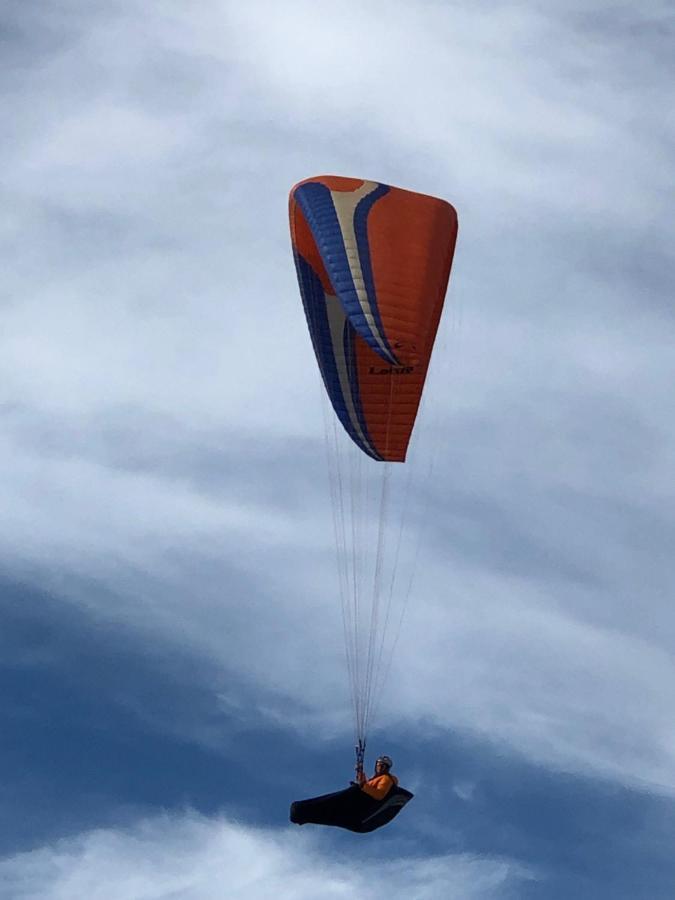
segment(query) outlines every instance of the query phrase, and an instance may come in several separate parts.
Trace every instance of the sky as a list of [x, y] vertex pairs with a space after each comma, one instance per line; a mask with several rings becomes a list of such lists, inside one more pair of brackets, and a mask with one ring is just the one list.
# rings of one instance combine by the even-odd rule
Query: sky
[[[24, 900], [405, 898], [409, 900], [671, 900], [675, 884], [675, 587], [673, 226], [675, 19], [670, 2], [589, 0], [288, 2], [63, 0], [42, 6], [7, 0], [0, 15], [2, 105], [0, 417], [0, 897]], [[434, 446], [433, 479], [424, 486], [424, 531], [415, 580], [370, 748], [392, 755], [400, 781], [417, 796], [393, 823], [369, 836], [288, 823], [289, 802], [346, 786], [354, 762], [335, 568], [319, 385], [293, 269], [287, 221], [287, 191], [301, 178], [328, 173], [376, 180], [448, 199], [458, 211], [460, 232], [445, 313], [417, 438]]]

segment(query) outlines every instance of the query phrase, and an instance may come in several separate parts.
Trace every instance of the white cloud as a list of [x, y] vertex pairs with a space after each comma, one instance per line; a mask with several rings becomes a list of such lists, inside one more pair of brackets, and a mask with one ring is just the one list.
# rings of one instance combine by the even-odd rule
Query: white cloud
[[368, 861], [365, 849], [345, 848], [343, 857], [327, 851], [318, 836], [287, 830], [278, 832], [243, 827], [223, 819], [211, 820], [188, 814], [181, 817], [164, 817], [144, 821], [125, 831], [99, 830], [0, 861], [0, 891], [16, 900], [72, 900], [75, 896], [96, 900], [193, 900], [226, 897], [230, 900], [307, 900], [356, 897], [373, 900], [395, 896], [425, 900], [445, 900], [454, 896], [469, 900], [493, 900], [514, 896], [513, 888], [534, 876], [517, 862], [457, 855]]
[[[451, 388], [440, 378], [436, 406], [447, 422], [430, 515], [438, 525], [396, 672], [398, 705], [386, 714], [474, 730], [546, 764], [674, 785], [673, 715], [670, 563], [628, 526], [646, 516], [657, 538], [672, 529], [672, 321], [669, 307], [635, 295], [651, 275], [659, 298], [667, 254], [656, 265], [644, 248], [663, 251], [664, 185], [671, 181], [658, 112], [672, 84], [651, 65], [625, 82], [625, 38], [601, 42], [579, 19], [528, 5], [481, 9], [443, 4], [346, 4], [337, 18], [328, 4], [299, 2], [267, 3], [172, 4], [169, 14], [130, 3], [101, 18], [83, 12], [81, 29], [20, 83], [3, 170], [11, 189], [3, 210], [3, 265], [8, 302], [0, 340], [0, 391], [3, 419], [0, 555], [7, 570], [43, 584], [50, 579], [95, 616], [110, 616], [109, 600], [77, 586], [80, 578], [95, 579], [119, 599], [114, 615], [156, 641], [174, 642], [303, 704], [314, 721], [344, 697], [337, 618], [331, 616], [334, 580], [326, 496], [310, 457], [322, 454], [316, 378], [294, 283], [285, 218], [286, 190], [295, 179], [317, 171], [353, 172], [447, 195], [459, 207], [461, 235], [449, 301], [464, 309]], [[508, 556], [515, 530], [517, 576], [493, 557]], [[299, 463], [291, 450], [301, 439], [306, 452]]]
[[657, 142], [649, 145], [629, 128], [639, 108], [643, 78], [665, 102], [665, 84], [645, 61], [644, 75], [634, 84], [616, 82], [626, 60], [621, 44], [605, 46], [559, 10], [524, 4], [478, 6], [388, 3], [354, 4], [338, 18], [330, 16], [330, 5], [297, 0], [275, 15], [272, 2], [229, 6], [229, 21], [236, 36], [227, 46], [228, 57], [238, 59], [243, 78], [267, 110], [282, 106], [305, 135], [328, 129], [352, 144], [365, 165], [376, 155], [383, 172], [363, 174], [396, 182], [405, 150], [407, 167], [416, 179], [447, 183], [461, 208], [491, 207], [492, 220], [507, 225], [530, 204], [591, 221], [630, 214], [633, 222], [648, 221], [669, 177], [668, 159]]
[[638, 786], [675, 793], [675, 760], [672, 712], [675, 707], [675, 668], [671, 654], [654, 643], [609, 627], [598, 627], [552, 604], [553, 597], [539, 594], [525, 580], [506, 576], [477, 580], [476, 573], [467, 573], [459, 566], [454, 578], [438, 572], [427, 581], [427, 592], [435, 600], [410, 613], [394, 681], [396, 702], [387, 704], [392, 720], [403, 710], [440, 729], [464, 728], [476, 731], [493, 744], [513, 747], [540, 764], [617, 779]]

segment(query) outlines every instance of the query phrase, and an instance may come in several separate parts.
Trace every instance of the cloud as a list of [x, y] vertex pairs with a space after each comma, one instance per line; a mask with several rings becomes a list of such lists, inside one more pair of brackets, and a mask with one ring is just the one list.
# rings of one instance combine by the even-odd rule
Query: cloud
[[[73, 2], [67, 26], [51, 17], [15, 50], [10, 138], [1, 163], [10, 187], [2, 216], [6, 303], [0, 350], [3, 420], [0, 557], [8, 571], [29, 582], [50, 587], [99, 621], [113, 615], [149, 642], [193, 652], [196, 680], [228, 667], [276, 699], [290, 729], [312, 724], [324, 735], [344, 726], [344, 685], [316, 378], [289, 257], [285, 196], [294, 180], [317, 171], [353, 172], [448, 196], [459, 208], [461, 234], [447, 311], [462, 323], [448, 342], [452, 380], [429, 385], [440, 455], [433, 479], [420, 487], [431, 496], [419, 585], [393, 671], [395, 691], [382, 721], [466, 728], [544, 763], [673, 789], [674, 776], [672, 630], [672, 318], [665, 193], [673, 172], [665, 104], [672, 80], [663, 66], [664, 4], [653, 3], [639, 13], [604, 3], [590, 15], [582, 4], [540, 5], [346, 4], [337, 20], [325, 3], [260, 4], [175, 5], [160, 14], [132, 2], [97, 11]], [[24, 64], [40, 48], [40, 66]]]
[[387, 860], [369, 859], [369, 852], [359, 847], [356, 864], [353, 857], [355, 847], [345, 848], [343, 853], [328, 852], [318, 836], [247, 828], [225, 819], [208, 819], [192, 814], [147, 819], [124, 831], [99, 830], [0, 861], [0, 888], [18, 900], [72, 900], [74, 896], [103, 900], [159, 900], [163, 898], [244, 898], [248, 900], [358, 897], [373, 900], [394, 895], [429, 900], [458, 896], [472, 900], [484, 900], [513, 897], [518, 884], [533, 877], [525, 868], [510, 860], [472, 858], [464, 855]]
[[668, 723], [675, 697], [670, 689], [674, 673], [671, 654], [636, 636], [622, 635], [617, 629], [595, 627], [563, 611], [554, 612], [545, 598], [531, 592], [525, 581], [502, 576], [464, 589], [457, 576], [444, 592], [435, 591], [436, 604], [426, 603], [423, 614], [409, 617], [404, 647], [396, 674], [396, 703], [388, 703], [389, 714], [406, 707], [439, 726], [478, 729], [489, 742], [512, 746], [544, 765], [618, 779], [638, 787], [652, 787], [672, 793], [674, 785], [674, 732]]

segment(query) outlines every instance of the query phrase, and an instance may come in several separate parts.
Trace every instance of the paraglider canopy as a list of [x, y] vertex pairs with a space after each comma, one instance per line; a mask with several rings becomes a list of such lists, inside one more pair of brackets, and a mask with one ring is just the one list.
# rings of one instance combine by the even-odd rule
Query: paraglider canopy
[[298, 279], [315, 353], [330, 401], [345, 430], [365, 454], [379, 461], [404, 461], [420, 401], [443, 304], [457, 236], [457, 217], [454, 208], [444, 200], [371, 181], [333, 176], [318, 176], [299, 183], [290, 193], [290, 226]]
[[[388, 464], [405, 462], [422, 395], [440, 320], [457, 237], [457, 213], [446, 200], [369, 180], [322, 174], [302, 181], [290, 189], [289, 208], [292, 249], [307, 323], [326, 394], [334, 412], [326, 419], [326, 441], [347, 661], [354, 712], [356, 741], [362, 747], [397, 643], [393, 631], [400, 624], [412, 585], [417, 552], [413, 547], [407, 504], [415, 495], [407, 469], [405, 489]], [[337, 420], [353, 443], [345, 450], [338, 438]]]

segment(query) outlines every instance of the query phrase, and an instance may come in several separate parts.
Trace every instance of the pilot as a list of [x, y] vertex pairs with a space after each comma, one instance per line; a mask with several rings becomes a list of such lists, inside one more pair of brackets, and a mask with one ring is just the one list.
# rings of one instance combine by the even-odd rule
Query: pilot
[[398, 785], [398, 778], [389, 772], [393, 765], [392, 759], [388, 756], [384, 755], [377, 758], [375, 765], [375, 775], [368, 780], [362, 770], [356, 774], [357, 782], [365, 793], [374, 799], [381, 800], [386, 796], [393, 787]]

